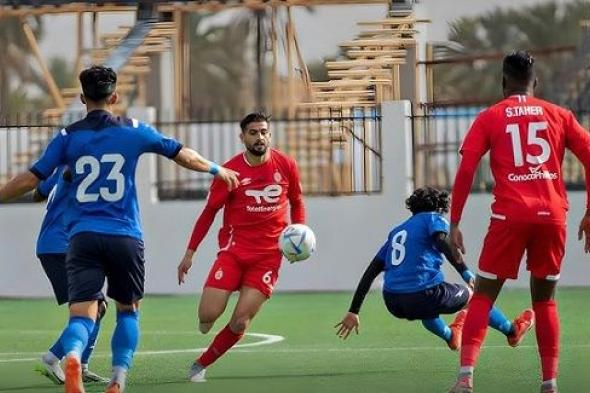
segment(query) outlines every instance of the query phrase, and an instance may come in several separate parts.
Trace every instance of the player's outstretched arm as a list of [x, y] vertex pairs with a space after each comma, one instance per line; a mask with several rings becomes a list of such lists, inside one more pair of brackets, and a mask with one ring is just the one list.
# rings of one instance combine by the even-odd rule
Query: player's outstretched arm
[[210, 173], [227, 184], [229, 190], [232, 190], [238, 186], [239, 182], [238, 177], [238, 173], [232, 170], [222, 167], [217, 164], [206, 159], [194, 150], [186, 147], [183, 147], [174, 158], [174, 161], [181, 166], [199, 172], [206, 172]]
[[23, 195], [28, 192], [36, 188], [39, 182], [39, 178], [30, 171], [26, 171], [18, 175], [12, 179], [5, 185], [0, 189], [0, 202], [5, 202], [16, 198]]
[[378, 257], [375, 257], [365, 271], [358, 285], [347, 313], [340, 322], [335, 325], [337, 332], [337, 336], [346, 339], [354, 329], [357, 335], [359, 331], [360, 321], [358, 315], [363, 302], [374, 280], [384, 269], [384, 261]]

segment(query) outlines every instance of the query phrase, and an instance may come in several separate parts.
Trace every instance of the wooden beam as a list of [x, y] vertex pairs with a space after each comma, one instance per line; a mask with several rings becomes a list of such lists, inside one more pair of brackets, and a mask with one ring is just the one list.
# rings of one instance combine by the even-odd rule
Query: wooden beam
[[382, 38], [378, 39], [358, 39], [344, 42], [338, 46], [345, 47], [396, 47], [412, 45], [416, 45], [416, 40], [412, 38], [395, 38], [389, 39]]
[[33, 53], [39, 64], [43, 73], [43, 75], [47, 84], [51, 95], [57, 107], [61, 108], [65, 108], [65, 104], [58, 87], [45, 61], [38, 45], [37, 41], [31, 28], [25, 19], [26, 18], [21, 18], [21, 26], [29, 44]]
[[379, 79], [391, 77], [393, 71], [386, 69], [367, 69], [363, 70], [331, 70], [327, 72], [330, 77], [358, 77], [356, 78], [372, 77], [379, 78]]
[[354, 49], [352, 50], [347, 50], [346, 53], [348, 57], [355, 58], [374, 58], [387, 56], [390, 57], [398, 57], [405, 58], [408, 52], [404, 49], [380, 49], [380, 50], [362, 49], [360, 50]]
[[345, 60], [329, 61], [325, 63], [326, 69], [349, 69], [359, 67], [371, 68], [391, 66], [395, 64], [405, 64], [405, 59], [399, 58], [382, 58], [380, 59], [367, 59], [349, 60]]

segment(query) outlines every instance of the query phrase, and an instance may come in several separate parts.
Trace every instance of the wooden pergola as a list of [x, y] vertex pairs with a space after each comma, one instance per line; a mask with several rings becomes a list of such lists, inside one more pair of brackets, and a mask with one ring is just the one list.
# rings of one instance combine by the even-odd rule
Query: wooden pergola
[[[42, 71], [55, 105], [49, 115], [60, 116], [68, 105], [78, 95], [75, 88], [59, 90], [50, 73], [28, 21], [29, 16], [60, 14], [73, 14], [77, 16], [77, 21], [75, 34], [77, 38], [76, 69], [81, 69], [83, 56], [89, 54], [93, 62], [100, 63], [123, 41], [130, 30], [131, 26], [122, 27], [113, 33], [98, 35], [98, 19], [100, 14], [115, 12], [137, 12], [140, 7], [149, 7], [154, 15], [167, 15], [166, 21], [154, 23], [153, 28], [122, 69], [120, 89], [122, 93], [134, 91], [140, 102], [145, 102], [145, 75], [150, 72], [150, 56], [165, 51], [173, 51], [175, 119], [179, 120], [185, 118], [190, 102], [190, 85], [184, 81], [186, 75], [190, 75], [189, 49], [186, 31], [188, 13], [206, 11], [216, 12], [239, 7], [269, 11], [271, 16], [271, 30], [269, 39], [271, 43], [272, 65], [270, 107], [274, 110], [279, 101], [286, 102], [289, 114], [295, 114], [298, 108], [330, 108], [339, 105], [357, 104], [362, 106], [383, 100], [400, 98], [400, 66], [406, 63], [407, 49], [415, 46], [415, 24], [425, 21], [414, 18], [411, 11], [392, 12], [383, 20], [358, 23], [365, 30], [356, 38], [340, 45], [348, 58], [325, 63], [331, 81], [318, 83], [311, 81], [302, 54], [291, 12], [291, 7], [300, 6], [358, 4], [389, 4], [389, 0], [310, 0], [158, 1], [116, 1], [94, 2], [68, 1], [18, 1], [0, 0], [0, 19], [8, 17], [18, 17], [33, 53]], [[83, 48], [85, 25], [84, 13], [92, 13], [91, 25], [92, 45], [90, 50]], [[284, 51], [287, 70], [287, 77], [279, 77], [279, 32], [283, 35]], [[277, 24], [277, 15], [279, 8], [286, 8], [287, 16], [283, 26]]]

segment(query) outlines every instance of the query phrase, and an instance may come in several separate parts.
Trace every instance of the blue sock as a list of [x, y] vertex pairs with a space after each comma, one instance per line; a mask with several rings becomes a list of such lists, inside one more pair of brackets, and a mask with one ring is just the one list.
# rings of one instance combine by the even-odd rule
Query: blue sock
[[61, 359], [65, 356], [64, 350], [62, 345], [61, 342], [62, 337], [61, 335], [58, 339], [49, 350], [56, 358]]
[[93, 352], [99, 334], [101, 322], [100, 320], [97, 320], [92, 331], [89, 336], [87, 345], [82, 355], [81, 360], [81, 364], [88, 364], [90, 357]]
[[72, 353], [80, 357], [86, 347], [90, 334], [93, 329], [95, 324], [92, 319], [84, 317], [70, 317], [69, 323], [62, 334], [60, 341], [65, 355]]
[[513, 333], [513, 327], [512, 322], [508, 320], [504, 314], [496, 307], [492, 307], [489, 316], [489, 326], [501, 332], [507, 336]]
[[129, 369], [131, 365], [134, 353], [137, 347], [139, 339], [139, 325], [138, 312], [117, 312], [117, 324], [112, 338], [111, 345], [113, 357], [112, 362], [113, 367], [122, 367], [126, 369]]
[[425, 328], [437, 336], [441, 338], [447, 342], [451, 339], [452, 334], [451, 330], [442, 318], [438, 317], [439, 318], [423, 320], [422, 319], [422, 323]]

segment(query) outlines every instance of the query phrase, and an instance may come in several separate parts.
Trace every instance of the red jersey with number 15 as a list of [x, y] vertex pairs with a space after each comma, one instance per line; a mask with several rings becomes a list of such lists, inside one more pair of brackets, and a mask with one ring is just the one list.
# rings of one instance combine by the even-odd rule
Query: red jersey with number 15
[[568, 204], [561, 168], [566, 148], [570, 149], [581, 161], [587, 161], [590, 144], [590, 135], [577, 121], [570, 111], [540, 99], [523, 95], [514, 95], [503, 100], [484, 111], [476, 119], [465, 138], [460, 150], [462, 154], [467, 151], [473, 152], [480, 157], [490, 150], [490, 166], [495, 182], [493, 193], [495, 200], [492, 206], [492, 217], [515, 221], [564, 223]]
[[217, 179], [213, 181], [205, 208], [196, 224], [188, 248], [195, 250], [208, 230], [217, 211], [224, 208], [223, 224], [218, 236], [219, 245], [222, 250], [235, 247], [247, 252], [258, 253], [278, 250], [278, 237], [287, 224], [287, 212], [290, 204], [291, 223], [305, 223], [305, 212], [298, 170], [294, 159], [275, 149], [271, 149], [269, 158], [265, 163], [252, 167], [247, 161], [243, 152], [228, 160], [223, 166], [239, 173], [239, 187], [229, 192], [226, 184]]

